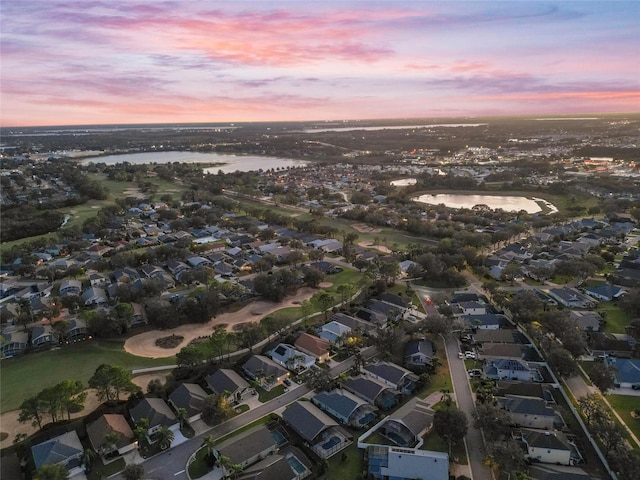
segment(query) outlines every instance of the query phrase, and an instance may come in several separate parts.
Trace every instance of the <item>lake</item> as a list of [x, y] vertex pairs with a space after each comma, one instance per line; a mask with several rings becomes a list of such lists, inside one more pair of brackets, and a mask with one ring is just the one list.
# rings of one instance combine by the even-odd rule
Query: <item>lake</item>
[[363, 126], [351, 126], [322, 128], [311, 128], [298, 131], [304, 133], [315, 133], [338, 132], [344, 132], [361, 130], [364, 131], [391, 130], [409, 129], [438, 128], [477, 127], [488, 125], [485, 123], [475, 123], [473, 124], [460, 123], [456, 124], [433, 124], [411, 125], [375, 126], [371, 126], [367, 127]]
[[219, 172], [230, 173], [237, 171], [252, 171], [292, 167], [305, 166], [307, 162], [276, 157], [249, 155], [235, 155], [215, 153], [205, 153], [182, 151], [164, 151], [160, 152], [152, 152], [111, 155], [82, 160], [82, 164], [97, 163], [103, 163], [110, 165], [126, 162], [133, 164], [149, 164], [154, 163], [159, 164], [179, 162], [185, 163], [223, 164], [203, 169], [205, 172], [215, 174]]
[[401, 179], [392, 181], [391, 180], [390, 185], [395, 186], [404, 186], [415, 185], [418, 181], [414, 178], [404, 178], [406, 179]]
[[538, 202], [544, 203], [552, 212], [558, 210], [555, 206], [543, 199], [514, 196], [478, 195], [452, 194], [427, 194], [414, 198], [414, 201], [436, 205], [443, 204], [450, 207], [471, 209], [476, 205], [486, 205], [492, 209], [502, 209], [506, 211], [517, 211], [524, 210], [530, 213], [537, 213], [543, 211]]

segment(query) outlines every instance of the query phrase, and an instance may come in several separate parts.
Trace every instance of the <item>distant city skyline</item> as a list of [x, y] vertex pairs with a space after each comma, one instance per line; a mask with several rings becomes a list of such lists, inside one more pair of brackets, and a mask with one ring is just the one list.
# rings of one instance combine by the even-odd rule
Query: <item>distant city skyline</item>
[[0, 126], [53, 125], [271, 121], [301, 121], [351, 119], [607, 113], [640, 111], [640, 1], [589, 2], [385, 1], [381, 2], [167, 1], [1, 0], [0, 37]]

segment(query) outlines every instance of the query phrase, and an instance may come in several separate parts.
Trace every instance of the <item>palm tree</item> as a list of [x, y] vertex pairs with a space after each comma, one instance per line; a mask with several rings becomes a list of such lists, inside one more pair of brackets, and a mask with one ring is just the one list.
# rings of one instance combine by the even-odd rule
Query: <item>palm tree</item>
[[328, 311], [330, 307], [333, 302], [333, 296], [326, 291], [323, 291], [317, 298], [318, 303], [325, 315], [325, 322], [328, 318]]
[[84, 466], [86, 472], [90, 472], [92, 469], [93, 463], [96, 457], [96, 455], [94, 451], [90, 449], [84, 449], [82, 457], [82, 463]]
[[137, 422], [133, 432], [139, 444], [146, 437], [148, 433], [149, 427], [149, 419], [143, 417]]
[[180, 424], [180, 428], [183, 428], [187, 422], [187, 417], [188, 413], [186, 409], [181, 407], [176, 409], [176, 416]]
[[160, 442], [161, 449], [166, 449], [170, 447], [173, 440], [174, 440], [175, 436], [174, 432], [167, 427], [163, 425], [156, 433], [157, 440]]
[[104, 442], [101, 449], [104, 454], [112, 453], [111, 452], [116, 449], [117, 443], [120, 437], [116, 432], [112, 431], [106, 434], [104, 438]]

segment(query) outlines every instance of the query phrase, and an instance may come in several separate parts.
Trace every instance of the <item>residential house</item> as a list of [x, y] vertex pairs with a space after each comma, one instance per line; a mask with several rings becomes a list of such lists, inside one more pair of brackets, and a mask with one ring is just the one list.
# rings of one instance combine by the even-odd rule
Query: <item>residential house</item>
[[526, 382], [522, 382], [507, 380], [499, 380], [496, 385], [497, 389], [496, 396], [503, 397], [508, 395], [512, 395], [539, 398], [548, 403], [555, 403], [551, 388], [548, 384]]
[[86, 339], [90, 336], [89, 330], [85, 321], [81, 319], [77, 318], [73, 318], [69, 320], [69, 324], [67, 329], [65, 333], [65, 338], [67, 342], [74, 342]]
[[375, 480], [411, 480], [419, 478], [426, 480], [449, 480], [449, 458], [446, 453], [424, 450], [403, 448], [391, 446], [373, 445], [367, 449], [367, 463], [368, 475]]
[[477, 345], [481, 345], [485, 343], [504, 343], [509, 344], [520, 343], [518, 344], [528, 343], [528, 340], [518, 331], [514, 329], [480, 329], [471, 334], [472, 342]]
[[584, 290], [587, 295], [598, 300], [609, 302], [620, 297], [625, 293], [623, 289], [619, 287], [606, 283], [590, 287], [586, 287]]
[[53, 328], [49, 325], [38, 325], [33, 327], [31, 331], [31, 346], [35, 348], [40, 347], [46, 346], [50, 346], [58, 343], [58, 338]]
[[376, 408], [370, 405], [364, 400], [349, 392], [343, 389], [335, 389], [328, 392], [323, 391], [313, 396], [311, 401], [322, 410], [330, 414], [342, 424], [350, 425], [357, 428], [362, 428], [376, 418]]
[[190, 266], [181, 261], [175, 260], [169, 260], [167, 263], [167, 268], [172, 275], [179, 281], [182, 274], [190, 270]]
[[138, 326], [136, 325], [146, 324], [148, 320], [147, 319], [145, 310], [143, 305], [135, 302], [131, 302], [130, 304], [134, 313], [129, 321], [129, 327]]
[[554, 430], [555, 428], [564, 426], [564, 422], [559, 415], [540, 398], [529, 397], [510, 395], [496, 399], [503, 409], [509, 412], [514, 422], [517, 426], [529, 428], [548, 430]]
[[193, 256], [195, 257], [191, 257], [187, 258], [186, 262], [192, 267], [198, 269], [204, 267], [213, 265], [212, 264], [212, 262], [206, 258], [199, 256]]
[[100, 273], [91, 273], [89, 276], [89, 282], [92, 287], [103, 288], [107, 287], [111, 283], [110, 279], [106, 276]]
[[576, 288], [563, 287], [559, 288], [553, 288], [549, 290], [549, 295], [563, 306], [570, 308], [577, 308], [588, 309], [594, 307], [597, 303], [597, 301], [590, 297], [581, 293]]
[[359, 332], [363, 334], [367, 334], [371, 335], [375, 333], [376, 326], [360, 318], [355, 317], [341, 313], [336, 313], [328, 319], [332, 322], [336, 322], [351, 329], [351, 330]]
[[344, 341], [344, 338], [351, 332], [351, 328], [338, 322], [334, 321], [330, 321], [330, 322], [321, 326], [318, 333], [318, 337], [322, 338], [335, 345], [341, 346]]
[[522, 429], [521, 439], [526, 449], [526, 456], [529, 460], [537, 462], [561, 465], [573, 465], [579, 462], [582, 458], [575, 445], [571, 443], [564, 433], [557, 431], [552, 432], [543, 430]]
[[82, 463], [82, 458], [84, 449], [75, 430], [68, 432], [35, 445], [31, 447], [31, 451], [34, 462], [34, 466], [36, 470], [40, 469], [43, 465], [62, 465], [68, 470], [70, 477], [83, 472]]
[[80, 295], [82, 291], [82, 282], [79, 280], [72, 279], [68, 280], [64, 280], [60, 283], [59, 292], [59, 296], [74, 295]]
[[277, 452], [278, 448], [278, 443], [269, 429], [263, 425], [258, 425], [246, 431], [231, 437], [216, 447], [220, 455], [229, 458], [230, 465], [239, 465], [242, 470]]
[[362, 371], [368, 376], [377, 380], [390, 387], [407, 395], [412, 393], [416, 386], [418, 377], [410, 371], [404, 368], [389, 362], [379, 362], [366, 365]]
[[16, 331], [8, 333], [2, 333], [0, 336], [0, 358], [9, 358], [18, 355], [27, 349], [29, 337], [29, 333], [22, 331]]
[[208, 395], [199, 385], [191, 383], [181, 383], [168, 397], [168, 403], [173, 406], [176, 411], [181, 408], [185, 409], [187, 414], [187, 421], [192, 422], [201, 418], [202, 407], [205, 399]]
[[614, 358], [610, 357], [606, 359], [608, 363], [615, 368], [616, 386], [619, 386], [623, 388], [630, 388], [635, 385], [640, 385], [640, 359], [634, 359]]
[[368, 308], [360, 308], [355, 314], [356, 317], [368, 322], [372, 325], [374, 329], [378, 326], [382, 326], [386, 325], [388, 320], [387, 315], [381, 312], [372, 310]]
[[294, 345], [297, 349], [314, 357], [320, 362], [327, 362], [330, 358], [330, 342], [322, 338], [303, 332], [305, 333], [300, 334], [294, 343]]
[[601, 315], [597, 312], [593, 311], [579, 311], [571, 310], [570, 313], [570, 319], [574, 320], [582, 331], [587, 332], [596, 332], [600, 331], [603, 324], [604, 320]]
[[541, 464], [532, 464], [528, 469], [529, 478], [532, 480], [596, 480], [581, 468], [561, 465]]
[[480, 346], [478, 348], [478, 358], [481, 360], [506, 359], [514, 359], [519, 360], [524, 358], [528, 349], [522, 345], [518, 344], [498, 343], [485, 342]]
[[289, 376], [289, 372], [269, 358], [261, 355], [252, 355], [242, 366], [243, 372], [252, 380], [256, 381], [261, 386], [267, 390], [269, 390], [275, 386], [282, 384], [284, 380]]
[[315, 358], [300, 351], [288, 344], [280, 343], [270, 352], [271, 357], [273, 361], [286, 368], [289, 370], [297, 372], [308, 369], [314, 365], [316, 360]]
[[498, 380], [516, 380], [525, 382], [528, 381], [541, 381], [543, 380], [538, 370], [530, 367], [527, 363], [522, 360], [511, 358], [494, 358], [487, 361], [484, 367], [484, 373], [487, 378]]
[[431, 430], [435, 413], [424, 400], [413, 398], [395, 412], [388, 416], [377, 430], [381, 434], [400, 447], [414, 447]]
[[82, 295], [82, 299], [83, 305], [87, 306], [94, 305], [102, 305], [107, 303], [108, 301], [107, 295], [104, 289], [95, 287], [89, 287]]
[[[93, 422], [87, 425], [86, 431], [92, 446], [95, 451], [103, 455], [106, 455], [116, 450], [118, 454], [123, 454], [136, 448], [135, 439], [133, 432], [124, 416], [119, 414], [104, 414]], [[107, 435], [113, 435], [115, 440], [112, 442], [107, 442]]]
[[380, 313], [387, 321], [391, 321], [396, 322], [402, 318], [404, 310], [401, 310], [401, 307], [375, 299], [371, 299], [366, 305], [366, 309], [371, 311]]
[[462, 315], [485, 315], [487, 312], [486, 305], [480, 303], [476, 301], [464, 301], [457, 304], [460, 309]]
[[129, 412], [132, 420], [135, 424], [139, 423], [142, 418], [148, 419], [149, 423], [149, 428], [147, 434], [150, 437], [158, 431], [163, 426], [175, 430], [179, 426], [178, 421], [174, 413], [165, 401], [159, 398], [144, 398], [133, 408]]
[[467, 315], [462, 318], [472, 330], [495, 330], [499, 329], [502, 325], [507, 323], [509, 321], [502, 315], [498, 315], [491, 313], [486, 314], [478, 315]]
[[351, 443], [350, 435], [346, 432], [338, 427], [338, 423], [317, 407], [312, 402], [306, 401], [296, 401], [285, 409], [282, 416], [288, 426], [298, 434], [304, 441], [308, 443], [313, 451], [321, 458], [325, 459], [336, 453], [347, 446]]
[[206, 376], [204, 379], [207, 385], [212, 392], [218, 395], [225, 395], [230, 402], [240, 402], [255, 393], [248, 382], [232, 369], [219, 369], [212, 374]]
[[398, 403], [399, 393], [394, 391], [381, 382], [367, 376], [362, 375], [355, 377], [349, 377], [344, 384], [345, 388], [361, 398], [383, 410], [388, 410]]
[[435, 353], [433, 342], [427, 339], [418, 339], [416, 340], [412, 340], [406, 343], [404, 349], [404, 364], [408, 366], [414, 366], [421, 367], [433, 365], [433, 360]]
[[275, 453], [269, 455], [256, 463], [245, 468], [237, 478], [239, 480], [300, 480], [307, 477], [311, 474], [311, 463], [307, 460], [308, 465], [306, 465], [298, 457], [303, 455], [299, 450], [296, 456], [289, 453], [285, 455]]
[[601, 356], [613, 356], [617, 357], [630, 358], [636, 341], [633, 337], [627, 334], [618, 334], [603, 332], [594, 332], [589, 334], [589, 341], [588, 343], [592, 356], [596, 357]]

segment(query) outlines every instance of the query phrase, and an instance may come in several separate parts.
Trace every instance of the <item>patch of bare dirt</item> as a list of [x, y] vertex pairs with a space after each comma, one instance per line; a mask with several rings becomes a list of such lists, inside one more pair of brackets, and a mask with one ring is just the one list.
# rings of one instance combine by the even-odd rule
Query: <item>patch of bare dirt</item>
[[355, 230], [361, 233], [379, 233], [382, 231], [381, 228], [373, 227], [363, 223], [358, 223], [350, 225], [355, 229]]
[[161, 348], [165, 348], [170, 349], [175, 348], [183, 342], [184, 338], [183, 336], [173, 334], [169, 336], [159, 338], [155, 340], [155, 345]]

